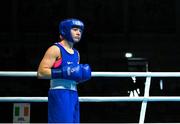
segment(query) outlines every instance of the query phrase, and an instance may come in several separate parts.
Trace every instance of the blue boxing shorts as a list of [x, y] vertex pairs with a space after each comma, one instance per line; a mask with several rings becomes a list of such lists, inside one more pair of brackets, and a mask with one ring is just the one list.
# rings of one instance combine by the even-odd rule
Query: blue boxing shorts
[[79, 104], [78, 95], [77, 91], [66, 89], [50, 89], [48, 93], [48, 123], [79, 123], [80, 121]]

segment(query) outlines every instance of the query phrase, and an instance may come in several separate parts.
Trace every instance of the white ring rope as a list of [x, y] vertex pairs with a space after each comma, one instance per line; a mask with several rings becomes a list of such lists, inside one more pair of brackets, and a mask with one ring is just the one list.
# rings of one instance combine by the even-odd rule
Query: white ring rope
[[[167, 97], [162, 97], [158, 96], [154, 97], [126, 97], [120, 96], [112, 97], [114, 96], [110, 97], [112, 96], [104, 97], [105, 96], [101, 97], [100, 96], [98, 97], [91, 97], [87, 96], [89, 97], [79, 97], [79, 101], [82, 102], [139, 102], [143, 101], [156, 102], [163, 102], [161, 101], [168, 102], [166, 101], [170, 102], [173, 101], [173, 102], [180, 101], [180, 97], [175, 96]], [[48, 97], [0, 97], [0, 102], [48, 102]]]
[[180, 77], [180, 72], [92, 72], [92, 76], [95, 77]]
[[[152, 77], [180, 77], [180, 72], [92, 72], [92, 77], [149, 77], [147, 76]], [[7, 77], [37, 77], [37, 72], [33, 71], [27, 71], [29, 72], [25, 71], [0, 71], [0, 76]]]

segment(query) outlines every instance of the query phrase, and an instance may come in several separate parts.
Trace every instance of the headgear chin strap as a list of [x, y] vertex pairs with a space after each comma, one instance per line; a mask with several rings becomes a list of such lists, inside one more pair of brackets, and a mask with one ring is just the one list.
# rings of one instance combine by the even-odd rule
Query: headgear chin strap
[[71, 28], [76, 27], [80, 28], [82, 31], [83, 33], [84, 26], [83, 22], [77, 19], [67, 19], [62, 21], [61, 21], [59, 25], [59, 32], [62, 36], [64, 38], [69, 41], [74, 43], [74, 41], [71, 35], [71, 30], [70, 32]]

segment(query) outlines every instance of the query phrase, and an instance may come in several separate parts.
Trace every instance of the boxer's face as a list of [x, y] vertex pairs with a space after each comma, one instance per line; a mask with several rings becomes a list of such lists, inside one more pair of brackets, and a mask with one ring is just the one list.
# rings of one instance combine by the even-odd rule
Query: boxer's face
[[75, 43], [80, 41], [81, 39], [82, 34], [82, 30], [79, 28], [75, 27], [71, 29], [71, 34], [72, 38]]

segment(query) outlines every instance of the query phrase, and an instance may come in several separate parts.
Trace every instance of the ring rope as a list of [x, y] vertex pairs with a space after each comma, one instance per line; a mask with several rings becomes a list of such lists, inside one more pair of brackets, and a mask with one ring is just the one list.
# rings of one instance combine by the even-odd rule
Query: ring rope
[[[91, 72], [92, 77], [180, 77], [180, 72]], [[37, 72], [33, 71], [0, 71], [0, 76], [7, 77], [37, 77]]]
[[[79, 101], [82, 102], [139, 102], [143, 101], [156, 102], [173, 102], [180, 101], [180, 97], [175, 96], [167, 97], [162, 97], [158, 96], [154, 97], [124, 97], [120, 96], [112, 97], [111, 96], [105, 97], [104, 96], [102, 97], [98, 96], [100, 97], [91, 97], [87, 96], [89, 97], [79, 97]], [[0, 102], [48, 102], [48, 97], [0, 97]]]

